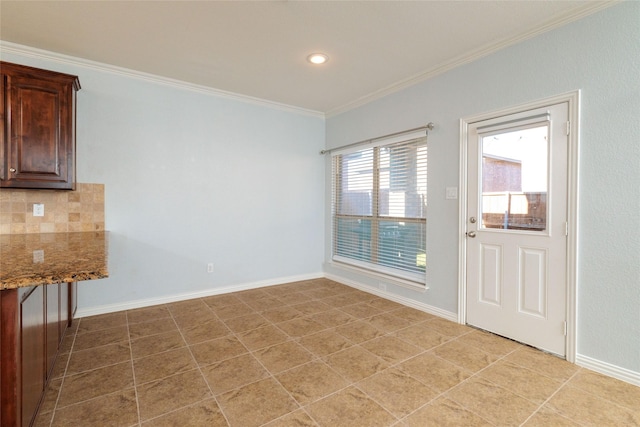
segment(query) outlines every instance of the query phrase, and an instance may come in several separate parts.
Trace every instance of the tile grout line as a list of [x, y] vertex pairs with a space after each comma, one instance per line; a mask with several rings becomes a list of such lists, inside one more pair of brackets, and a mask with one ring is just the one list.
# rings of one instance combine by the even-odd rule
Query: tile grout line
[[[278, 325], [280, 323], [284, 323], [298, 319], [303, 319], [311, 317], [314, 314], [307, 314], [300, 312], [301, 316], [281, 322], [275, 322], [262, 315], [262, 311], [256, 311], [271, 324], [266, 326], [272, 326], [276, 328], [288, 337], [284, 342], [279, 343], [253, 350], [250, 350], [250, 353], [263, 368], [269, 373], [270, 377], [280, 385], [294, 402], [298, 405], [297, 409], [289, 412], [278, 417], [263, 424], [263, 426], [285, 417], [301, 409], [313, 421], [317, 424], [320, 425], [320, 424], [307, 409], [310, 404], [323, 399], [331, 395], [323, 396], [322, 398], [303, 406], [278, 379], [275, 374], [270, 371], [262, 362], [261, 360], [254, 355], [254, 353], [260, 350], [273, 347], [288, 342], [292, 342], [301, 346], [306, 351], [312, 355], [312, 359], [302, 364], [278, 372], [279, 375], [310, 363], [318, 361], [325, 364], [321, 357], [310, 351], [298, 341], [303, 337], [293, 337]], [[299, 302], [291, 304], [272, 296], [273, 297], [283, 302], [283, 306], [294, 308], [294, 306], [300, 304]], [[326, 328], [308, 335], [311, 335], [328, 330], [333, 328]], [[317, 298], [311, 297], [311, 302], [319, 301]], [[256, 382], [256, 381], [237, 388], [237, 389]], [[334, 370], [329, 367], [332, 371]], [[237, 338], [241, 341], [239, 337]]]
[[[278, 375], [287, 372], [304, 365], [318, 360], [322, 361], [319, 356], [311, 352], [298, 342], [299, 337], [297, 339], [278, 326], [278, 324], [297, 319], [297, 318], [292, 319], [282, 322], [275, 322], [261, 314], [264, 311], [257, 311], [254, 307], [254, 310], [270, 324], [265, 326], [272, 326], [287, 336], [287, 340], [282, 342], [252, 350], [249, 350], [236, 333], [236, 332], [230, 329], [232, 333], [247, 349], [252, 357], [256, 360], [275, 382], [281, 386], [287, 394], [298, 406], [296, 410], [285, 413], [274, 419], [268, 421], [262, 424], [263, 426], [285, 417], [299, 410], [303, 410], [316, 424], [320, 425], [308, 411], [305, 405], [300, 404], [291, 393], [278, 379], [275, 374], [268, 369], [259, 358], [254, 355], [257, 351], [283, 344], [287, 342], [292, 342], [300, 345], [303, 349], [311, 354], [313, 358], [305, 363], [286, 369], [278, 373]], [[245, 384], [232, 390], [227, 391], [226, 393], [263, 380], [266, 378], [264, 378]], [[301, 312], [302, 316], [298, 318], [307, 318], [309, 316]], [[286, 302], [284, 304], [285, 307], [294, 307]], [[311, 301], [317, 301], [314, 297]], [[272, 296], [273, 298], [280, 299]]]
[[[398, 418], [396, 424], [401, 422], [420, 410], [446, 394], [451, 389], [460, 384], [459, 383], [442, 392], [440, 392], [422, 380], [413, 376], [413, 375], [406, 373], [408, 376], [436, 393], [434, 397], [407, 414]], [[425, 349], [421, 352], [390, 366], [388, 369], [392, 368], [397, 369], [404, 373], [399, 367], [402, 364], [416, 357], [430, 353], [436, 348], [453, 341], [458, 338], [456, 337], [450, 340], [428, 349]], [[453, 363], [438, 356], [434, 352], [433, 356], [441, 359], [449, 363], [453, 364]], [[468, 409], [462, 405], [461, 405], [464, 409]]]
[[[324, 396], [320, 398], [310, 402], [304, 405], [299, 405], [304, 409], [315, 403], [330, 397], [343, 391], [351, 387], [356, 387], [356, 381], [351, 380], [336, 370], [325, 360], [324, 359], [333, 354], [336, 354], [347, 349], [343, 349], [325, 356], [324, 357], [318, 356], [314, 354], [315, 358], [310, 361], [300, 365], [290, 368], [279, 373], [280, 374], [291, 371], [304, 365], [312, 362], [317, 361], [325, 365], [333, 372], [345, 381], [347, 385]], [[360, 347], [360, 344], [352, 341], [345, 337], [348, 340], [353, 344], [349, 349], [355, 347]], [[367, 377], [363, 379], [366, 379], [376, 374], [373, 374]], [[304, 412], [308, 412], [306, 408]], [[312, 416], [311, 418], [317, 422]], [[374, 357], [378, 357], [375, 354]], [[365, 351], [367, 350], [363, 348]], [[368, 394], [363, 392], [364, 394]]]
[[[556, 390], [548, 397], [538, 407], [521, 425], [522, 426], [527, 422], [536, 414], [554, 397], [559, 393], [562, 388], [563, 388], [579, 373], [582, 367], [575, 372], [568, 378], [558, 386]], [[555, 410], [553, 411], [559, 413], [563, 417], [577, 424], [577, 422], [567, 416], [563, 413]]]
[[[265, 319], [265, 321], [269, 322], [270, 325], [272, 325], [285, 333], [285, 335], [289, 336], [289, 337], [285, 342], [291, 341], [299, 345], [300, 345], [299, 340], [300, 337], [296, 338], [297, 337], [292, 337], [284, 331], [278, 327], [276, 323], [269, 319]], [[130, 330], [129, 328], [130, 324], [129, 320], [129, 316], [128, 315], [126, 316], [127, 320], [127, 328], [128, 336], [127, 334], [128, 339], [131, 361], [132, 365], [133, 363], [132, 344], [131, 346], [132, 340], [130, 334]], [[318, 360], [326, 364], [326, 362], [312, 352], [309, 352], [314, 358], [308, 362], [307, 363]], [[325, 323], [321, 325], [325, 328], [320, 331], [314, 333], [318, 333], [323, 331], [335, 329], [335, 327], [328, 327]], [[138, 386], [137, 381], [135, 377], [135, 369], [134, 372], [134, 387], [136, 391], [136, 400], [137, 398], [137, 388]], [[275, 375], [271, 373], [268, 369], [267, 370], [259, 359], [258, 361], [273, 378], [277, 380], [275, 377]], [[240, 342], [242, 342], [239, 337], [235, 332], [231, 330], [232, 335]], [[245, 349], [250, 353], [247, 354], [252, 354], [252, 356], [255, 357], [254, 355], [256, 350], [249, 350], [245, 345]], [[209, 308], [213, 313], [216, 317], [218, 319], [224, 324], [224, 321], [221, 319], [216, 315], [214, 310], [213, 309], [212, 311], [210, 306]], [[184, 336], [182, 333], [181, 329], [179, 327], [177, 328], [182, 337], [186, 344], [186, 340], [184, 340]], [[169, 312], [173, 319], [173, 320], [176, 324], [175, 319], [173, 312], [169, 311]], [[355, 343], [351, 340], [345, 337], [347, 340], [353, 344], [358, 344], [356, 343]], [[311, 315], [304, 315], [300, 317], [311, 317]], [[139, 413], [139, 403], [137, 399], [138, 409], [138, 415]], [[139, 418], [139, 423], [143, 422], [142, 421], [140, 417]], [[258, 312], [259, 315], [264, 318], [264, 316]], [[67, 365], [70, 363], [70, 361], [69, 363], [70, 357], [68, 361], [67, 359]], [[294, 305], [298, 304], [297, 300]], [[287, 306], [291, 307], [291, 304], [287, 305]], [[356, 319], [352, 319], [353, 321], [358, 320]], [[200, 368], [199, 363], [198, 366], [199, 370]], [[252, 309], [256, 310], [256, 309], [252, 307]], [[304, 350], [308, 352], [308, 350], [306, 349]], [[193, 353], [191, 353], [191, 354], [193, 358]], [[215, 396], [213, 392], [211, 393]], [[212, 391], [210, 388], [209, 386], [210, 391]], [[75, 337], [74, 335], [74, 339], [75, 341]], [[202, 373], [201, 369], [200, 372]], [[189, 347], [188, 344], [187, 347]], [[270, 346], [265, 347], [266, 348]], [[287, 304], [289, 303], [284, 303]], [[273, 344], [276, 345], [278, 344]], [[132, 367], [133, 370], [133, 365]]]
[[[495, 355], [495, 353], [487, 353], [482, 345], [481, 340], [464, 340], [464, 337], [468, 336], [474, 332], [469, 330], [460, 335], [453, 337], [449, 336], [447, 341], [441, 343], [427, 349], [419, 345], [415, 344], [408, 339], [398, 335], [398, 332], [419, 324], [423, 324], [428, 328], [440, 335], [442, 335], [439, 329], [431, 327], [435, 325], [428, 325], [429, 322], [437, 318], [426, 319], [400, 328], [391, 330], [387, 327], [382, 331], [378, 325], [380, 321], [375, 324], [370, 323], [371, 319], [377, 316], [386, 314], [393, 317], [402, 315], [401, 311], [394, 315], [395, 309], [385, 309], [381, 312], [362, 318], [351, 315], [345, 308], [362, 304], [369, 304], [375, 308], [379, 308], [371, 303], [375, 300], [367, 300], [366, 302], [358, 301], [347, 304], [340, 307], [333, 307], [324, 301], [341, 296], [344, 296], [350, 292], [343, 292], [332, 295], [325, 294], [320, 298], [314, 296], [305, 292], [293, 289], [289, 292], [299, 292], [306, 295], [311, 299], [307, 302], [318, 304], [327, 304], [328, 308], [319, 312], [310, 313], [302, 312], [300, 316], [282, 322], [276, 322], [266, 317], [263, 313], [268, 310], [261, 309], [256, 300], [238, 299], [237, 301], [249, 307], [251, 311], [261, 317], [266, 323], [259, 327], [273, 327], [284, 334], [286, 338], [284, 341], [251, 350], [247, 346], [241, 338], [242, 334], [248, 331], [236, 332], [228, 327], [223, 319], [219, 317], [214, 308], [205, 303], [203, 298], [198, 299], [200, 302], [205, 304], [215, 317], [219, 321], [224, 325], [227, 330], [227, 336], [232, 337], [243, 347], [247, 354], [251, 356], [267, 373], [265, 377], [224, 392], [227, 393], [268, 378], [274, 380], [284, 388], [288, 396], [297, 404], [298, 408], [286, 413], [266, 422], [265, 425], [284, 418], [298, 411], [302, 411], [308, 417], [319, 425], [321, 425], [319, 421], [312, 417], [309, 411], [310, 406], [317, 402], [330, 397], [352, 386], [358, 390], [390, 414], [396, 420], [390, 424], [398, 427], [412, 415], [441, 398], [449, 398], [466, 411], [477, 416], [491, 424], [494, 424], [448, 395], [453, 390], [476, 379], [482, 378], [492, 384], [527, 401], [538, 405], [523, 422], [523, 424], [528, 422], [537, 414], [574, 379], [585, 370], [580, 368], [572, 373], [567, 379], [558, 381], [557, 377], [562, 377], [565, 375], [557, 375], [554, 379], [527, 366], [539, 366], [537, 365], [531, 365], [530, 361], [536, 362], [535, 357], [533, 360], [516, 358], [517, 361], [507, 360], [507, 357], [523, 349], [522, 345], [501, 355]], [[463, 371], [472, 372], [457, 363], [459, 359], [455, 357], [451, 360], [444, 358], [450, 354], [444, 352], [442, 356], [435, 354], [435, 350], [453, 342], [458, 342], [458, 344], [498, 358], [479, 370], [474, 372], [467, 378], [441, 392], [406, 415], [396, 416], [372, 396], [367, 393], [361, 388], [363, 381], [389, 369], [399, 369], [400, 366], [413, 358], [418, 357], [424, 354], [431, 354], [436, 358], [450, 364]], [[396, 339], [401, 342], [418, 348], [422, 350], [417, 353], [400, 359], [392, 358], [393, 362], [383, 370], [375, 373], [357, 381], [351, 381], [335, 370], [327, 361], [327, 357], [348, 349], [358, 347], [364, 351], [370, 353], [378, 360], [387, 361], [382, 357], [388, 353], [383, 352], [384, 347], [376, 347], [369, 350], [362, 344], [386, 337]], [[342, 388], [312, 401], [304, 405], [300, 404], [291, 393], [276, 377], [282, 374], [296, 369], [307, 364], [318, 362], [326, 365], [341, 378], [346, 381], [346, 385]], [[527, 397], [528, 394], [521, 394], [526, 391], [524, 389], [519, 392], [515, 392], [493, 381], [482, 376], [484, 372], [506, 361], [512, 363], [522, 369], [557, 381], [558, 386], [542, 403], [537, 399], [534, 401]], [[299, 346], [312, 356], [309, 360], [276, 373], [272, 373], [257, 356], [259, 355], [262, 350], [284, 344], [290, 342]], [[350, 347], [338, 350], [324, 356], [319, 355], [302, 344], [302, 339], [323, 333], [324, 332], [330, 332], [339, 336], [343, 339], [345, 343], [349, 343]], [[381, 331], [382, 335], [363, 342], [356, 342], [349, 338], [337, 332], [337, 328], [355, 323], [356, 322], [364, 322]], [[296, 319], [307, 319], [315, 322], [322, 326], [322, 329], [297, 337], [292, 336], [278, 326], [281, 323]], [[68, 372], [71, 365], [71, 357], [78, 352], [74, 350], [76, 342], [78, 328], [76, 328], [69, 352], [69, 356], [62, 374], [60, 386], [52, 412], [52, 417], [48, 425], [53, 426], [56, 415], [60, 410], [59, 404], [62, 394], [63, 385], [69, 377]], [[130, 326], [129, 315], [127, 315], [127, 338], [129, 346], [129, 354], [131, 359], [131, 363], [138, 416], [138, 426], [142, 426], [142, 421], [140, 411], [140, 403], [138, 393], [139, 386], [135, 372], [133, 354], [133, 340], [130, 334]], [[315, 316], [324, 313], [329, 313], [332, 309], [350, 316], [350, 320], [346, 323], [335, 326], [330, 321], [324, 322], [316, 320]], [[196, 367], [207, 385], [209, 391], [218, 405], [220, 411], [226, 422], [230, 425], [229, 419], [203, 373], [203, 369], [209, 365], [201, 366], [196, 360]], [[295, 306], [308, 303], [292, 298], [289, 303], [282, 300], [277, 296], [285, 293], [275, 295], [265, 292], [264, 295], [281, 302], [281, 306], [278, 303], [278, 307], [289, 307], [295, 310]], [[168, 310], [173, 322], [177, 327], [178, 331], [183, 342], [188, 349], [192, 359], [195, 361], [195, 356], [186, 340], [182, 330], [177, 324], [176, 320], [178, 316], [172, 311]], [[208, 399], [208, 398], [192, 403], [152, 418], [152, 420], [195, 405]], [[571, 386], [593, 397], [601, 397], [595, 394], [587, 388]], [[573, 419], [555, 409], [551, 409], [556, 415], [565, 419], [573, 421]], [[429, 384], [409, 374], [411, 378], [435, 391]], [[621, 408], [627, 408], [626, 406], [614, 401], [610, 401], [606, 398], [604, 399], [611, 403]], [[406, 336], [410, 338], [419, 337], [415, 334], [407, 334]], [[235, 355], [222, 360], [229, 360], [240, 356]], [[160, 354], [176, 349], [169, 349], [155, 354]], [[227, 319], [236, 318], [242, 316], [235, 316]], [[364, 312], [355, 310], [358, 314]], [[372, 352], [378, 349], [381, 349], [376, 353]], [[321, 294], [319, 290], [315, 295]], [[208, 339], [202, 342], [211, 341], [212, 340]], [[248, 329], [251, 331], [259, 328]], [[150, 337], [159, 334], [151, 334]], [[393, 353], [394, 355], [404, 353]], [[299, 326], [306, 326], [304, 323]], [[305, 288], [306, 292], [310, 288]], [[464, 364], [468, 364], [463, 359]], [[218, 363], [222, 361], [217, 361], [213, 363]], [[164, 305], [168, 309], [168, 305]], [[420, 330], [416, 329], [416, 333]], [[497, 346], [496, 350], [500, 350]], [[83, 402], [75, 402], [78, 404]]]
[[[405, 419], [438, 399], [442, 397], [452, 400], [461, 407], [484, 420], [490, 424], [495, 425], [483, 416], [474, 412], [471, 408], [467, 408], [465, 405], [450, 397], [445, 396], [452, 390], [467, 382], [491, 366], [507, 357], [510, 354], [518, 350], [517, 348], [499, 357], [493, 362], [487, 365], [481, 369], [473, 373], [468, 377], [448, 389], [441, 392], [428, 402], [415, 409], [415, 410], [401, 419]], [[437, 358], [458, 368], [469, 373], [468, 369], [438, 355], [434, 350], [445, 345], [455, 341], [464, 336], [474, 332], [470, 331], [463, 334], [453, 337], [449, 340], [431, 348], [422, 353], [431, 353], [433, 357]], [[410, 376], [426, 386], [434, 390], [430, 385], [421, 380], [410, 375]]]
[[[442, 394], [447, 393], [453, 389], [458, 387], [474, 378], [478, 377], [487, 381], [496, 386], [525, 400], [534, 404], [538, 404], [537, 403], [524, 396], [510, 390], [488, 379], [481, 377], [480, 374], [494, 365], [506, 359], [508, 356], [521, 350], [528, 347], [527, 346], [519, 343], [519, 347], [501, 356], [490, 364], [474, 373], [469, 377], [452, 387]], [[560, 389], [578, 372], [576, 372], [565, 382], [560, 384], [552, 394], [520, 424], [523, 425], [530, 419], [556, 394], [560, 391]], [[450, 397], [447, 397], [467, 410], [484, 419], [486, 418], [477, 413], [460, 402]], [[553, 380], [552, 378], [532, 370], [527, 367], [515, 362], [510, 362], [525, 370], [541, 375]], [[454, 363], [435, 354], [433, 355], [450, 363]]]
[[[455, 341], [461, 337], [472, 333], [474, 331], [469, 331], [465, 333], [451, 338], [448, 340], [428, 349], [421, 348], [424, 350], [423, 351], [408, 358], [391, 365], [388, 369], [393, 368], [403, 371], [398, 367], [402, 364], [418, 356], [431, 353], [433, 357], [435, 357], [456, 367], [465, 371], [469, 371], [464, 367], [460, 366], [436, 354], [434, 350], [445, 345]], [[419, 378], [407, 373], [408, 376], [432, 390], [437, 394], [434, 397], [397, 420], [396, 424], [406, 419], [423, 408], [429, 405], [441, 397], [443, 397], [452, 389], [465, 382], [476, 374], [473, 374], [464, 380], [444, 391], [435, 390], [433, 387]], [[475, 414], [490, 424], [495, 425], [465, 406], [454, 400], [458, 404], [464, 409]], [[425, 323], [433, 319], [429, 319], [420, 323]], [[489, 367], [492, 364], [488, 364], [483, 370]], [[402, 330], [401, 328], [395, 332]], [[439, 331], [435, 330], [436, 332], [440, 333]], [[395, 338], [402, 339], [397, 337]]]
[[[225, 321], [218, 316], [213, 309], [210, 308], [213, 313], [219, 321], [221, 321], [230, 332], [230, 336], [231, 335], [244, 347], [248, 354], [252, 356], [265, 370], [272, 378], [273, 376], [269, 370], [263, 365], [261, 361], [253, 356], [252, 352], [240, 338], [237, 332], [230, 328]], [[221, 412], [223, 412], [229, 426], [233, 426], [218, 399], [212, 389], [211, 391], [216, 399], [220, 408]], [[237, 388], [220, 393], [221, 395], [258, 382], [269, 377], [265, 377], [251, 382], [238, 387]], [[237, 355], [229, 358], [218, 361], [213, 364], [220, 363], [226, 360], [229, 360], [242, 355]], [[250, 305], [245, 301], [240, 299], [242, 303], [248, 306], [255, 311], [255, 308]], [[243, 317], [241, 316], [231, 317], [234, 318]], [[268, 321], [265, 317], [261, 315], [264, 319]], [[205, 380], [209, 387], [209, 382]], [[273, 379], [277, 381], [274, 377]], [[297, 401], [293, 400], [297, 403]]]
[[[635, 409], [630, 407], [629, 408], [626, 404], [622, 404], [617, 401], [609, 399], [607, 396], [603, 396], [595, 394], [590, 390], [576, 385], [568, 384], [568, 383], [581, 373], [585, 371], [594, 373], [598, 375], [602, 375], [592, 371], [587, 368], [579, 367], [579, 369], [568, 379], [566, 384], [563, 384], [562, 388], [565, 386], [573, 388], [578, 390], [595, 398], [604, 400], [611, 404], [621, 408], [627, 411]], [[631, 384], [629, 385], [636, 387], [635, 385]]]
[[[278, 323], [283, 323], [297, 319], [302, 319], [309, 318], [314, 315], [301, 313], [302, 316], [282, 322], [275, 322], [262, 315], [261, 312], [250, 306], [270, 324], [265, 326], [273, 326], [286, 335], [289, 338], [283, 342], [253, 350], [249, 350], [249, 354], [261, 365], [270, 376], [274, 380], [282, 387], [298, 406], [296, 410], [283, 414], [279, 417], [268, 421], [265, 425], [289, 415], [298, 410], [302, 410], [315, 422], [319, 425], [321, 424], [308, 412], [308, 406], [316, 402], [329, 397], [351, 386], [355, 386], [355, 384], [330, 367], [323, 358], [310, 351], [298, 342], [305, 335], [298, 337], [293, 337], [278, 325]], [[278, 373], [278, 375], [295, 369], [313, 362], [320, 362], [328, 366], [334, 372], [348, 383], [345, 387], [335, 391], [314, 401], [304, 405], [298, 402], [290, 392], [266, 366], [253, 353], [263, 349], [273, 347], [287, 342], [292, 342], [302, 346], [305, 351], [309, 352], [314, 358], [304, 363], [284, 370]], [[327, 330], [336, 329], [333, 327], [327, 327], [322, 323], [323, 329], [307, 335], [313, 335]], [[299, 303], [290, 304], [281, 300], [285, 307], [292, 307]], [[235, 390], [260, 381], [265, 378], [243, 385], [233, 390]], [[355, 346], [359, 344], [346, 337], [343, 337]], [[318, 301], [318, 298], [311, 297], [313, 301]], [[242, 342], [239, 336], [235, 337]], [[280, 299], [271, 295], [274, 299]], [[235, 335], [235, 331], [231, 331]]]
[[[68, 373], [68, 369], [71, 362], [71, 358], [74, 353], [93, 350], [102, 347], [124, 343], [125, 341], [120, 341], [88, 348], [81, 350], [74, 350], [75, 345], [79, 329], [79, 324], [74, 333], [73, 343], [69, 352], [69, 356], [65, 370], [64, 377], [62, 377], [63, 382], [70, 377], [71, 377], [91, 372], [107, 367], [113, 366], [127, 362], [123, 361], [109, 364], [95, 368], [71, 374]], [[58, 405], [60, 397], [62, 394], [62, 383], [56, 402], [56, 408], [54, 413], [69, 408], [107, 396], [119, 393], [121, 390], [114, 391], [87, 399], [78, 401], [62, 407]], [[105, 328], [92, 331], [80, 333], [80, 335], [107, 330], [112, 328]], [[83, 318], [79, 318], [77, 322], [81, 322]], [[113, 327], [127, 326], [123, 324]]]
[[[73, 347], [74, 347], [78, 329], [81, 319], [78, 319], [78, 325], [77, 325], [73, 335], [73, 340], [70, 347], [69, 351], [69, 355], [66, 363], [65, 368], [62, 374], [60, 386], [52, 412], [52, 416], [50, 422], [50, 427], [52, 426], [58, 409], [58, 404], [62, 391], [65, 380], [67, 376], [67, 372], [69, 365], [71, 361], [71, 357], [73, 353]], [[68, 328], [66, 332], [70, 331]]]
[[140, 412], [140, 404], [138, 394], [138, 388], [134, 364], [132, 341], [130, 332], [129, 311], [125, 312], [125, 313], [128, 343], [130, 356], [133, 385], [135, 399], [136, 405], [136, 411], [138, 419], [138, 426], [142, 427], [142, 420]]
[[[351, 387], [355, 388], [381, 407], [395, 419], [394, 424], [401, 420], [392, 413], [386, 407], [365, 391], [358, 387], [358, 383], [374, 376], [385, 370], [397, 365], [399, 362], [395, 365], [391, 365], [382, 371], [374, 373], [368, 376], [355, 381], [349, 379], [329, 365], [325, 359], [334, 354], [356, 347], [358, 347], [370, 354], [381, 362], [388, 363], [383, 359], [362, 346], [362, 342], [356, 342], [349, 338], [342, 335], [336, 331], [336, 333], [341, 336], [349, 342], [351, 346], [345, 349], [339, 350], [324, 356], [318, 356], [314, 354], [315, 358], [310, 361], [300, 365], [290, 368], [279, 373], [280, 374], [293, 370], [299, 367], [317, 360], [329, 367], [329, 369], [343, 379], [348, 385], [332, 392], [318, 399], [306, 404], [302, 407], [312, 420], [319, 424], [311, 415], [306, 408], [315, 403], [328, 398], [341, 392]], [[386, 312], [379, 313], [370, 317], [362, 318], [353, 317], [348, 313], [341, 309], [350, 305], [355, 305], [361, 303], [355, 303], [336, 308], [339, 310], [351, 316], [353, 320], [339, 326], [345, 326], [351, 323], [355, 323], [359, 321], [365, 321], [375, 316]], [[311, 336], [323, 332], [336, 330], [338, 326], [334, 326], [306, 335], [297, 338], [295, 342], [305, 336]], [[387, 336], [392, 336], [393, 331], [388, 332], [377, 329], [381, 332], [384, 332], [384, 334], [366, 341], [367, 342]], [[421, 354], [425, 351], [418, 353]]]
[[[193, 353], [189, 344], [186, 339], [181, 328], [176, 321], [173, 311], [168, 306], [167, 308], [170, 314], [171, 318], [184, 342], [186, 347], [190, 354], [202, 379], [205, 383], [211, 395], [228, 425], [229, 426], [233, 425], [229, 422], [229, 418], [224, 410], [222, 405], [213, 391], [203, 372], [200, 364]], [[219, 318], [211, 308], [206, 304], [202, 298], [198, 298], [197, 300], [203, 303], [219, 321]], [[181, 407], [169, 412], [169, 413], [177, 411], [196, 404], [193, 402], [192, 404]], [[158, 416], [158, 417], [166, 415], [166, 413]], [[207, 399], [204, 399], [199, 402], [205, 401]]]
[[[362, 346], [363, 343], [370, 342], [385, 337], [389, 337], [397, 339], [407, 344], [420, 348], [422, 351], [390, 365], [381, 371], [372, 374], [356, 381], [352, 381], [330, 367], [335, 372], [351, 384], [326, 396], [319, 400], [325, 399], [350, 387], [354, 387], [361, 392], [391, 415], [395, 420], [392, 425], [395, 425], [407, 416], [399, 417], [394, 414], [383, 404], [360, 387], [359, 384], [366, 380], [375, 376], [389, 369], [399, 369], [398, 366], [413, 358], [423, 354], [428, 353], [431, 349], [428, 350], [406, 341], [394, 334], [401, 330], [413, 326], [413, 324], [406, 327], [387, 332], [376, 327], [383, 335], [361, 342], [356, 342], [347, 337], [343, 337], [353, 344], [351, 347], [332, 353], [326, 357], [354, 347], [359, 347], [364, 351], [371, 354], [377, 359], [384, 363], [388, 363], [385, 359]], [[392, 309], [374, 315], [361, 318], [354, 318], [354, 321], [346, 324], [358, 322], [360, 321], [369, 323], [371, 318], [382, 314], [390, 313], [396, 310]], [[413, 379], [426, 386], [423, 382], [409, 375]], [[345, 307], [356, 304], [350, 304], [337, 309], [340, 310]], [[434, 399], [432, 399], [420, 407], [426, 405]], [[426, 323], [426, 321], [421, 321], [420, 323]]]
[[[295, 338], [297, 337], [292, 337], [279, 327], [276, 322], [273, 321], [265, 317], [265, 321], [269, 322], [269, 325], [264, 325], [267, 326], [271, 325], [276, 327], [285, 333], [285, 335], [288, 335], [289, 337], [285, 342], [291, 341], [292, 342], [299, 344], [299, 340], [301, 337]], [[325, 328], [308, 335], [311, 335], [325, 331], [334, 330], [336, 329], [336, 326], [327, 326], [325, 323], [321, 325]], [[345, 324], [352, 323], [359, 321], [366, 321], [370, 319], [370, 317], [374, 317], [375, 315], [373, 316], [369, 316], [365, 318], [360, 318], [352, 317], [351, 321]], [[376, 338], [380, 338], [384, 336], [390, 336], [399, 339], [401, 338], [395, 337], [393, 334], [398, 331], [396, 330], [388, 332], [380, 330], [385, 334]], [[309, 353], [314, 355], [314, 358], [306, 363], [311, 363], [309, 362], [318, 360], [326, 364], [326, 360], [325, 362], [321, 357], [317, 356], [313, 353]], [[361, 346], [362, 343], [358, 343], [346, 337], [344, 337], [346, 340], [352, 344], [352, 346]], [[230, 330], [232, 334], [237, 339], [241, 342], [243, 341], [240, 338], [237, 334], [237, 333], [232, 330]], [[394, 311], [394, 309], [389, 309], [391, 310], [385, 310], [380, 313], [375, 314], [377, 315], [386, 313], [390, 313]], [[225, 322], [216, 315], [214, 310], [209, 307], [209, 308], [213, 313], [216, 317], [218, 319], [224, 324]], [[356, 305], [361, 303], [362, 302], [357, 302], [355, 303], [346, 305], [339, 308], [337, 309], [340, 309], [346, 307], [350, 305]], [[257, 309], [251, 306], [249, 306], [259, 314], [263, 319], [264, 317], [261, 313], [261, 311], [257, 311]], [[301, 318], [309, 318], [313, 316], [310, 314], [305, 315], [303, 312]], [[254, 355], [256, 351], [261, 349], [251, 350], [247, 349], [250, 354]], [[275, 375], [273, 374], [265, 367], [265, 369], [275, 380]], [[184, 341], [184, 337], [179, 327], [178, 328], [178, 329]], [[292, 307], [292, 305], [286, 305], [289, 303], [284, 303], [286, 307]], [[169, 310], [171, 316], [174, 317], [174, 313]], [[378, 359], [380, 359], [379, 356], [374, 354], [374, 356]], [[355, 385], [354, 381], [350, 384], [355, 386]], [[368, 351], [368, 350], [363, 347], [362, 346], [363, 350]], [[365, 394], [370, 397], [367, 393], [365, 393], [361, 390], [359, 391], [361, 391]], [[265, 348], [272, 347], [273, 345], [271, 346], [263, 347]], [[263, 367], [265, 366], [258, 360]], [[273, 344], [276, 345], [281, 344], [283, 343], [279, 343], [277, 344]], [[297, 367], [292, 367], [294, 368], [290, 368], [290, 369], [294, 369]], [[296, 302], [294, 305], [298, 304], [298, 302]], [[173, 318], [174, 322], [175, 324], [175, 318]], [[242, 302], [246, 304], [246, 301]], [[282, 372], [285, 372], [289, 370], [286, 370]], [[325, 297], [328, 298], [332, 298], [330, 297]], [[242, 317], [240, 316], [235, 316], [238, 317]], [[344, 310], [340, 311], [344, 312]], [[424, 322], [420, 322], [418, 323], [422, 323]], [[398, 362], [397, 364], [402, 362]], [[349, 315], [348, 313], [345, 314]], [[304, 349], [307, 351], [309, 350]], [[384, 407], [383, 405], [380, 406]], [[319, 313], [314, 313], [317, 314]], [[431, 319], [426, 319], [429, 320]], [[278, 322], [281, 323], [283, 322]], [[402, 329], [404, 328], [399, 328]], [[412, 343], [407, 343], [410, 344]], [[287, 414], [283, 415], [284, 416]]]

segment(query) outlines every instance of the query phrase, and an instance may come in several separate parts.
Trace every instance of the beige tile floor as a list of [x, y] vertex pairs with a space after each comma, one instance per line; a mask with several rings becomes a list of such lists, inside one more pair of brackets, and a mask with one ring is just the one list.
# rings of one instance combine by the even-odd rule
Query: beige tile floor
[[319, 279], [79, 319], [67, 337], [35, 425], [40, 426], [350, 426], [640, 426], [640, 388], [595, 373], [520, 344], [463, 326], [325, 279]]

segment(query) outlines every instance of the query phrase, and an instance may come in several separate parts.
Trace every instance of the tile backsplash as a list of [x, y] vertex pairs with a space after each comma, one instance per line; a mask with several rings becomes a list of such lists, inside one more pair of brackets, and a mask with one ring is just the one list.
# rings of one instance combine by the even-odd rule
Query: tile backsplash
[[[76, 183], [76, 191], [54, 190], [7, 189], [0, 189], [0, 234], [48, 233], [57, 232], [103, 231], [105, 226], [104, 184], [88, 184]], [[44, 204], [44, 216], [33, 216], [33, 204]]]

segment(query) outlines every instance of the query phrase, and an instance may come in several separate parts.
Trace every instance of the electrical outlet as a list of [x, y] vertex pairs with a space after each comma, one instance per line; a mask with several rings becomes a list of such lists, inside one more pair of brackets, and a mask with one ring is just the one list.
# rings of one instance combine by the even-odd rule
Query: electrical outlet
[[36, 217], [43, 217], [44, 215], [44, 204], [36, 203], [34, 204], [33, 205], [33, 216]]
[[33, 263], [35, 264], [40, 263], [44, 263], [44, 250], [34, 250], [33, 253]]
[[214, 271], [214, 267], [213, 263], [208, 263], [207, 266], [207, 272], [209, 273], [213, 273]]

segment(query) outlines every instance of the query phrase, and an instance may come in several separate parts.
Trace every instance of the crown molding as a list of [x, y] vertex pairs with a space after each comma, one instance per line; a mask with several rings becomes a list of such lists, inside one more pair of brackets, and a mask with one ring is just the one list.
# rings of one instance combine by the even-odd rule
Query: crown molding
[[466, 53], [438, 66], [370, 93], [343, 105], [330, 110], [325, 113], [326, 119], [354, 109], [422, 82], [456, 68], [484, 57], [508, 47], [534, 37], [590, 15], [621, 2], [621, 0], [609, 0], [589, 4], [570, 11], [535, 29], [523, 34], [481, 47], [471, 52]]
[[574, 9], [535, 29], [524, 34], [490, 44], [460, 56], [438, 66], [379, 89], [352, 101], [324, 112], [312, 110], [240, 94], [138, 71], [44, 50], [0, 40], [0, 53], [5, 52], [62, 63], [136, 79], [162, 85], [265, 107], [283, 111], [325, 119], [338, 115], [420, 83], [458, 67], [474, 61], [503, 49], [585, 17], [621, 2], [621, 0], [606, 0], [592, 2]]
[[66, 64], [111, 74], [140, 80], [151, 83], [208, 95], [293, 113], [316, 117], [324, 119], [325, 115], [321, 112], [302, 108], [254, 97], [221, 90], [205, 86], [134, 70], [58, 53], [0, 40], [0, 54], [5, 52], [23, 56]]

